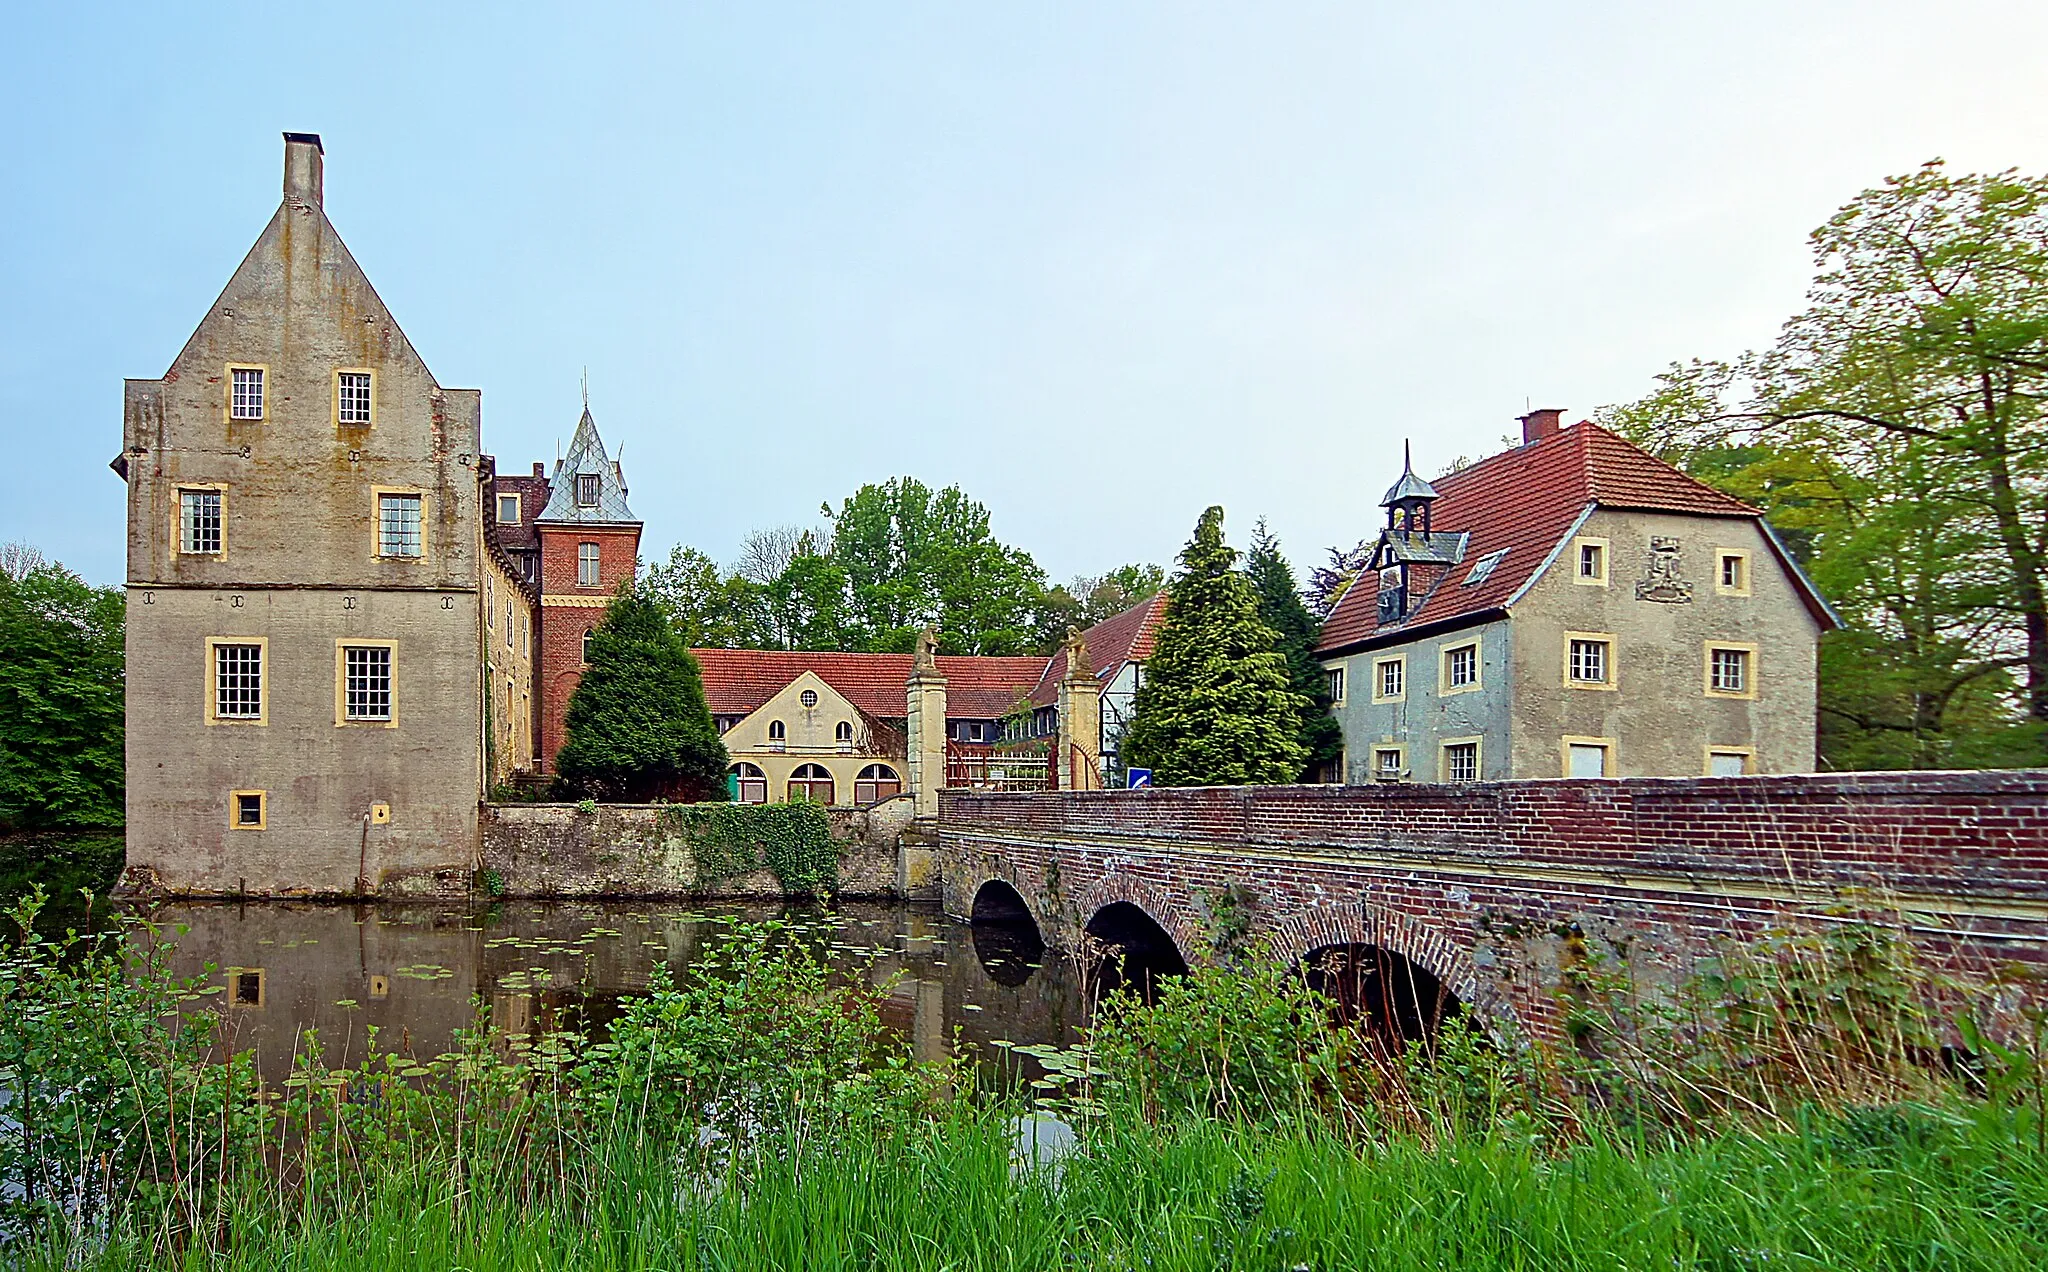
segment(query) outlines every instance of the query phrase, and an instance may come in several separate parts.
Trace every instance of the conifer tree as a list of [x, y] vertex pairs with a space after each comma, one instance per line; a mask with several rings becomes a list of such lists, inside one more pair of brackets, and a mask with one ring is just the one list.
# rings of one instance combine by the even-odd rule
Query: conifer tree
[[590, 635], [587, 667], [566, 712], [567, 740], [555, 761], [563, 784], [575, 792], [602, 799], [641, 803], [657, 798], [721, 801], [727, 797], [723, 777], [730, 760], [708, 712], [699, 666], [659, 605], [627, 584], [608, 607], [604, 618]]
[[1237, 553], [1224, 543], [1220, 506], [1204, 512], [1180, 559], [1182, 568], [1169, 585], [1168, 608], [1136, 698], [1134, 715], [1123, 741], [1124, 756], [1134, 765], [1152, 768], [1159, 785], [1224, 785], [1292, 782], [1301, 774], [1305, 759], [1300, 720], [1309, 701], [1289, 688], [1287, 661], [1276, 650], [1278, 635], [1259, 618], [1257, 600], [1249, 580], [1235, 568]]
[[1311, 704], [1302, 712], [1300, 740], [1308, 756], [1297, 780], [1316, 781], [1324, 768], [1340, 758], [1343, 748], [1341, 727], [1328, 711], [1331, 705], [1325, 672], [1314, 655], [1321, 627], [1302, 599], [1292, 568], [1261, 518], [1245, 558], [1245, 573], [1256, 595], [1260, 619], [1278, 635], [1277, 650], [1286, 661], [1290, 687]]

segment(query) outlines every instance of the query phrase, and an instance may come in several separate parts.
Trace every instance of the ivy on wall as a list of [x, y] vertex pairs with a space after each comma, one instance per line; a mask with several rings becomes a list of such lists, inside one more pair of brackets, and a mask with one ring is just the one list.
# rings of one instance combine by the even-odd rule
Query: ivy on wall
[[672, 805], [665, 811], [665, 830], [684, 841], [691, 851], [695, 887], [702, 889], [723, 880], [765, 868], [773, 872], [787, 895], [819, 894], [837, 889], [839, 846], [833, 841], [825, 809], [816, 803], [800, 802], [768, 805], [726, 804]]

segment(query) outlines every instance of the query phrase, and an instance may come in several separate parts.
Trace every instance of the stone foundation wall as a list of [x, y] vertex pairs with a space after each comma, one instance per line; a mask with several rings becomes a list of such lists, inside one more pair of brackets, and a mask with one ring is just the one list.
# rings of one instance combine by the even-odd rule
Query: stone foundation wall
[[[768, 869], [724, 878], [700, 889], [689, 844], [666, 827], [666, 805], [486, 804], [481, 813], [482, 862], [487, 886], [502, 896], [559, 898], [663, 898], [696, 897], [778, 899], [786, 894], [781, 882]], [[906, 795], [866, 808], [826, 809], [833, 839], [841, 846], [838, 895], [851, 898], [893, 899], [917, 892], [904, 886], [900, 844], [912, 820], [912, 802]]]

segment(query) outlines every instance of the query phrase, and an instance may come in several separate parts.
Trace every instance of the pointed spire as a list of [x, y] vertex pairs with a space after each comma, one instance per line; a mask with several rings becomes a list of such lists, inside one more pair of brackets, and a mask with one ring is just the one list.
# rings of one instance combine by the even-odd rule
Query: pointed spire
[[1389, 490], [1381, 502], [1382, 507], [1397, 507], [1405, 501], [1418, 500], [1433, 500], [1439, 497], [1433, 487], [1413, 472], [1410, 443], [1404, 439], [1404, 468], [1400, 479]]

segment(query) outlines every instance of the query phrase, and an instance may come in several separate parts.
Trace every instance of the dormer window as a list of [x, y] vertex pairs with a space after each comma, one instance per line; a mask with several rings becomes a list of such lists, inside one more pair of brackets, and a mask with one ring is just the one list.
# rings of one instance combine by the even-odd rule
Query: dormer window
[[576, 480], [576, 502], [579, 507], [595, 507], [599, 504], [600, 490], [600, 478], [598, 474], [578, 474]]
[[1407, 616], [1407, 596], [1405, 566], [1395, 565], [1379, 570], [1378, 593], [1378, 618], [1381, 623], [1398, 622]]
[[497, 519], [500, 524], [517, 524], [520, 520], [520, 496], [516, 493], [500, 493], [497, 498], [498, 509]]

